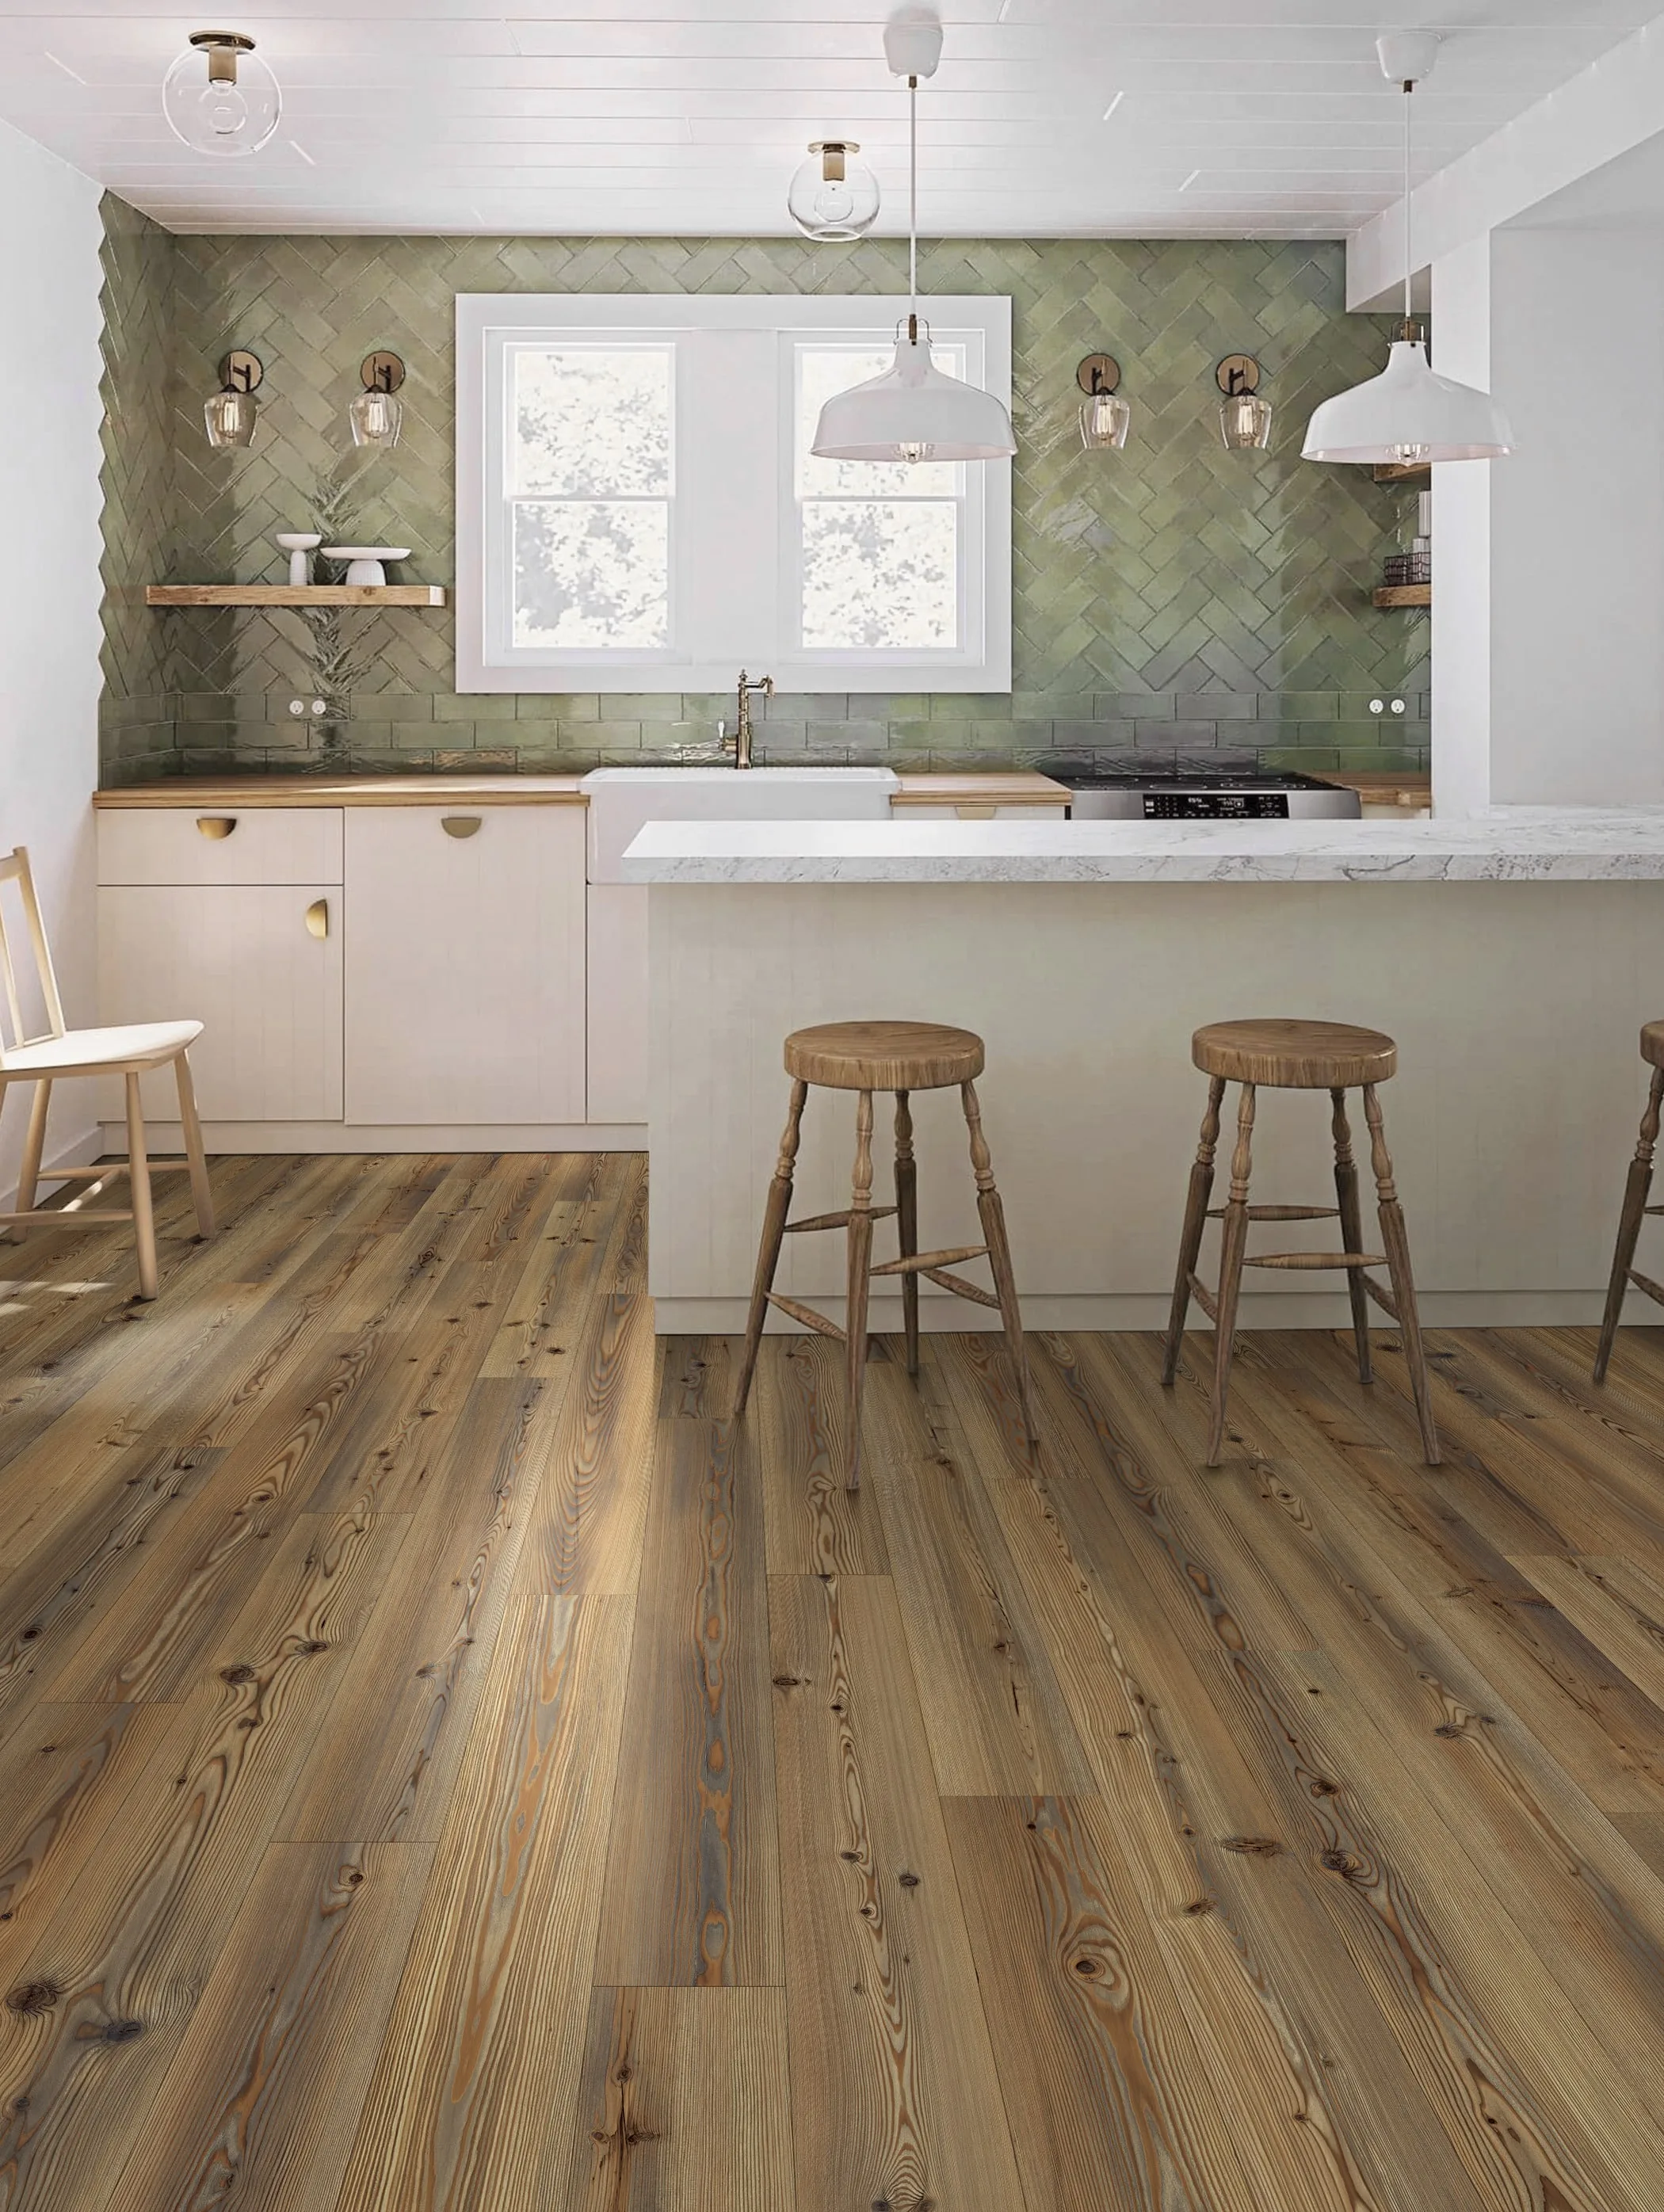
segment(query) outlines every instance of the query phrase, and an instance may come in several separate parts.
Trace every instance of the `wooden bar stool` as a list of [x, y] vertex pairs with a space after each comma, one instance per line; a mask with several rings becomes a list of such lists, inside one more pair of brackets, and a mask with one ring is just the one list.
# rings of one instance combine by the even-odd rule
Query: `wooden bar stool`
[[[1220, 1462], [1242, 1271], [1245, 1265], [1297, 1271], [1344, 1269], [1347, 1272], [1360, 1382], [1372, 1382], [1366, 1300], [1371, 1297], [1399, 1323], [1427, 1464], [1440, 1463], [1405, 1224], [1385, 1140], [1376, 1086], [1396, 1072], [1396, 1047], [1391, 1037], [1370, 1030], [1315, 1021], [1257, 1019], [1206, 1025], [1193, 1036], [1193, 1060], [1210, 1079], [1208, 1101], [1189, 1183], [1162, 1380], [1173, 1386], [1191, 1296], [1214, 1321], [1216, 1332], [1209, 1466]], [[1256, 1091], [1258, 1087], [1329, 1090], [1333, 1105], [1336, 1206], [1248, 1204]], [[1248, 1255], [1245, 1247], [1250, 1222], [1339, 1218], [1343, 1245], [1340, 1251]], [[1345, 1109], [1345, 1091], [1361, 1087], [1376, 1188], [1383, 1255], [1363, 1252], [1357, 1176]], [[1229, 1200], [1224, 1208], [1210, 1208], [1221, 1110], [1227, 1084], [1241, 1085]], [[1210, 1292], [1195, 1272], [1205, 1225], [1211, 1218], [1223, 1221], [1218, 1296]], [[1390, 1292], [1366, 1272], [1383, 1265], [1389, 1271]]]
[[[1013, 1365], [1026, 1435], [1036, 1441], [1024, 1345], [1003, 1212], [983, 1132], [973, 1079], [984, 1069], [984, 1042], [971, 1031], [926, 1023], [845, 1022], [800, 1030], [784, 1041], [784, 1068], [793, 1079], [788, 1114], [767, 1200], [734, 1412], [736, 1420], [745, 1410], [768, 1304], [821, 1334], [846, 1343], [849, 1430], [848, 1489], [859, 1487], [860, 1403], [866, 1354], [869, 1283], [872, 1276], [901, 1278], [908, 1372], [916, 1376], [919, 1364], [918, 1279], [921, 1274], [942, 1289], [999, 1311]], [[957, 1085], [962, 1094], [984, 1243], [920, 1254], [910, 1092]], [[794, 1222], [787, 1220], [802, 1116], [811, 1085], [856, 1091], [856, 1146], [850, 1208]], [[847, 1234], [847, 1328], [771, 1287], [784, 1235], [840, 1228]], [[874, 1091], [895, 1094], [895, 1206], [871, 1206]], [[893, 1215], [898, 1221], [899, 1256], [875, 1266], [871, 1262], [873, 1223]], [[961, 1262], [987, 1256], [995, 1285], [992, 1293], [949, 1271]]]
[[1631, 1284], [1655, 1302], [1664, 1305], [1664, 1285], [1632, 1267], [1643, 1218], [1664, 1212], [1664, 1207], [1647, 1204], [1653, 1174], [1654, 1155], [1664, 1107], [1664, 1019], [1646, 1024], [1640, 1032], [1641, 1055], [1653, 1071], [1636, 1150], [1628, 1173], [1593, 1378], [1597, 1384], [1605, 1380], [1627, 1289]]

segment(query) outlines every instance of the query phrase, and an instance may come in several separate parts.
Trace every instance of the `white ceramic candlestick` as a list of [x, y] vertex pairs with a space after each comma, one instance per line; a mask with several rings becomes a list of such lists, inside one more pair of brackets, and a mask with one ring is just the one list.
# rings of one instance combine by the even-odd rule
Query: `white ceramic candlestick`
[[321, 544], [321, 534], [285, 532], [276, 533], [276, 544], [289, 556], [288, 581], [291, 587], [305, 588], [311, 583], [308, 555]]

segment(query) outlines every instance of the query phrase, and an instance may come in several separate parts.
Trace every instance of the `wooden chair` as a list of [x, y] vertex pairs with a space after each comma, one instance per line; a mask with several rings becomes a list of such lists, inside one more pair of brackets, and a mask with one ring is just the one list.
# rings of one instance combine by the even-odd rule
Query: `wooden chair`
[[[210, 1182], [188, 1062], [188, 1048], [202, 1033], [203, 1024], [190, 1020], [76, 1030], [68, 1030], [25, 848], [0, 858], [0, 979], [4, 986], [5, 1017], [0, 1018], [0, 1114], [9, 1088], [28, 1082], [35, 1085], [14, 1212], [0, 1213], [0, 1229], [17, 1235], [27, 1228], [64, 1231], [130, 1219], [135, 1224], [140, 1297], [155, 1298], [159, 1285], [149, 1174], [157, 1170], [188, 1169], [199, 1233], [210, 1238], [215, 1230]], [[115, 1073], [124, 1077], [131, 1206], [126, 1210], [41, 1209], [35, 1206], [52, 1090], [58, 1080]], [[140, 1073], [173, 1063], [186, 1159], [149, 1162], [139, 1090]], [[5, 891], [10, 884], [17, 886], [47, 1028], [38, 1035], [28, 1034], [6, 925]], [[98, 1166], [53, 1169], [46, 1181], [102, 1182], [124, 1170], [121, 1162]]]
[[[1296, 1271], [1341, 1269], [1348, 1274], [1359, 1380], [1372, 1382], [1367, 1301], [1371, 1297], [1399, 1323], [1427, 1464], [1441, 1463], [1402, 1209], [1397, 1196], [1376, 1087], [1396, 1073], [1396, 1045], [1389, 1036], [1369, 1030], [1316, 1021], [1259, 1019], [1205, 1025], [1193, 1037], [1193, 1062], [1211, 1078], [1208, 1101], [1189, 1185], [1162, 1378], [1166, 1388], [1174, 1383], [1189, 1302], [1193, 1295], [1216, 1325], [1212, 1416], [1207, 1465], [1219, 1464], [1242, 1273], [1245, 1266]], [[1328, 1089], [1333, 1106], [1336, 1206], [1248, 1204], [1256, 1088]], [[1246, 1255], [1248, 1224], [1338, 1218], [1343, 1243], [1341, 1251]], [[1345, 1091], [1361, 1087], [1369, 1139], [1383, 1254], [1363, 1252], [1357, 1176], [1345, 1109]], [[1230, 1081], [1241, 1086], [1228, 1205], [1210, 1210], [1221, 1105]], [[1205, 1222], [1222, 1220], [1222, 1247], [1217, 1296], [1195, 1273]], [[1391, 1291], [1373, 1279], [1368, 1270], [1385, 1266]]]
[[[896, 1022], [845, 1022], [794, 1031], [784, 1042], [785, 1068], [793, 1079], [788, 1115], [768, 1197], [734, 1410], [736, 1420], [744, 1413], [769, 1304], [811, 1330], [845, 1343], [849, 1434], [847, 1488], [859, 1487], [860, 1405], [868, 1337], [866, 1321], [871, 1278], [900, 1278], [908, 1372], [916, 1376], [919, 1362], [918, 1278], [921, 1274], [942, 1289], [1000, 1311], [1028, 1438], [1037, 1441], [1016, 1288], [1004, 1218], [973, 1080], [984, 1068], [983, 1041], [970, 1031], [933, 1024]], [[916, 1178], [909, 1093], [952, 1085], [961, 1091], [984, 1243], [920, 1254], [917, 1243]], [[792, 1222], [788, 1218], [801, 1119], [811, 1084], [857, 1092], [856, 1146], [850, 1209]], [[840, 1228], [847, 1231], [847, 1328], [773, 1290], [773, 1280], [785, 1235]], [[871, 1206], [873, 1092], [895, 1094], [895, 1206]], [[871, 1261], [873, 1223], [893, 1215], [898, 1221], [899, 1256], [875, 1266]], [[962, 1262], [987, 1256], [995, 1285], [992, 1293], [949, 1271]]]
[[1643, 1111], [1637, 1147], [1629, 1169], [1593, 1377], [1597, 1385], [1605, 1380], [1628, 1288], [1633, 1285], [1656, 1303], [1664, 1304], [1664, 1285], [1633, 1267], [1641, 1224], [1647, 1216], [1664, 1213], [1664, 1207], [1648, 1204], [1664, 1100], [1664, 1019], [1644, 1024], [1640, 1034], [1640, 1054], [1652, 1070], [1647, 1103]]

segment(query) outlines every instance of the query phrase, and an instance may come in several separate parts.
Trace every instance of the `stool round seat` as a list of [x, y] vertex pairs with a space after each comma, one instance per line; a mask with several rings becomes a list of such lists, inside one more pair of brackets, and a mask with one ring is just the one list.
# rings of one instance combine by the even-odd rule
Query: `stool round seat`
[[[1194, 1033], [1192, 1044], [1193, 1063], [1205, 1073], [1230, 1081], [1280, 1088], [1345, 1089], [1377, 1084], [1392, 1077], [1396, 1070], [1396, 1044], [1391, 1037], [1370, 1029], [1313, 1020], [1274, 1018], [1225, 1022], [1205, 1025]], [[1660, 1024], [1661, 1051], [1664, 1053], [1664, 1024]]]
[[1640, 1035], [1640, 1048], [1643, 1060], [1655, 1067], [1664, 1067], [1664, 1020], [1655, 1020], [1643, 1024]]
[[857, 1091], [904, 1091], [961, 1085], [983, 1072], [985, 1055], [984, 1042], [972, 1031], [940, 1024], [897, 1021], [852, 1021], [817, 1025], [792, 1032], [784, 1042], [784, 1066], [791, 1077], [813, 1085]]

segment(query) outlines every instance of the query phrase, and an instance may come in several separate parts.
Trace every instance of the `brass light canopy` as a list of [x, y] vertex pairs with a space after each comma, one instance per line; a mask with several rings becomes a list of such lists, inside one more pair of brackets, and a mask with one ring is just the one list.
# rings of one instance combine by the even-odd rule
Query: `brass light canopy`
[[406, 380], [405, 364], [395, 352], [377, 349], [366, 356], [361, 365], [361, 392], [352, 400], [348, 412], [355, 447], [390, 447], [398, 444], [402, 430], [404, 404], [396, 396]]
[[264, 366], [258, 356], [245, 349], [234, 349], [219, 364], [221, 388], [204, 403], [204, 419], [209, 443], [214, 447], [248, 447], [253, 441], [259, 407], [254, 395], [264, 379]]
[[1258, 396], [1263, 370], [1255, 357], [1241, 353], [1228, 355], [1216, 366], [1215, 380], [1224, 397], [1219, 410], [1219, 427], [1224, 445], [1230, 450], [1266, 449], [1269, 444], [1272, 416], [1272, 404]]
[[1087, 396], [1079, 409], [1079, 427], [1083, 447], [1087, 451], [1120, 450], [1127, 445], [1133, 414], [1128, 402], [1118, 395], [1122, 370], [1117, 359], [1106, 352], [1085, 356], [1077, 367], [1076, 383]]

